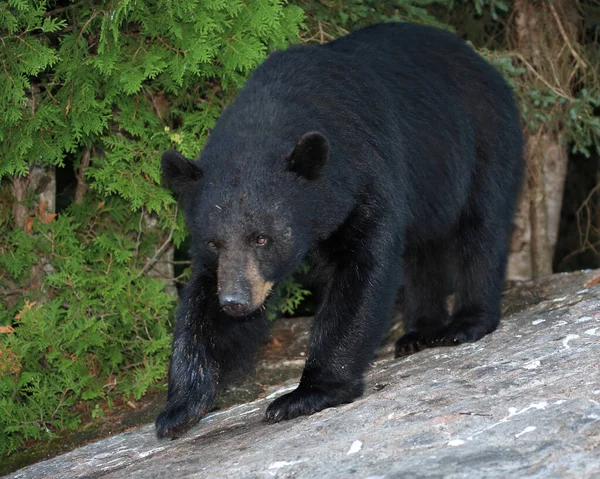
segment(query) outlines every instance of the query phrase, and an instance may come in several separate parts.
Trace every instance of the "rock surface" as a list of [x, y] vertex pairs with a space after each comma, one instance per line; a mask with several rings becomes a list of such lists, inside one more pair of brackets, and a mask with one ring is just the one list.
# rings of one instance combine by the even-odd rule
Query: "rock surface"
[[365, 396], [351, 404], [273, 426], [261, 422], [267, 404], [277, 395], [293, 388], [292, 384], [263, 399], [208, 415], [182, 439], [156, 441], [153, 424], [101, 441], [12, 473], [8, 478], [146, 478], [402, 478], [587, 478], [600, 477], [600, 285], [587, 285], [600, 275], [600, 270], [553, 276], [539, 282], [519, 284], [506, 293], [506, 313], [499, 330], [476, 343], [450, 348], [430, 349], [399, 360], [392, 359], [391, 346], [383, 347], [381, 357], [368, 372]]

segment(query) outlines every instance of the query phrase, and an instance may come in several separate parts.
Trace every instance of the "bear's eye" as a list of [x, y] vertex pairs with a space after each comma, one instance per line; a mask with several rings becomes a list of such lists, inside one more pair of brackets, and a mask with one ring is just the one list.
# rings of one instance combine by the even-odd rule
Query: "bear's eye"
[[215, 241], [209, 241], [208, 244], [209, 247], [214, 249], [215, 247], [216, 249], [217, 245]]
[[256, 245], [258, 246], [262, 246], [266, 245], [268, 241], [266, 237], [261, 235], [259, 235], [256, 239]]

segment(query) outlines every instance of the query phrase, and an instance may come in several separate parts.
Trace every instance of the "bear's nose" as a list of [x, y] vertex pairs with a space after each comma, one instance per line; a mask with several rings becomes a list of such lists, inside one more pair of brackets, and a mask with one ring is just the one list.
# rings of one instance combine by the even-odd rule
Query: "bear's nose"
[[231, 294], [223, 295], [220, 299], [221, 304], [225, 312], [233, 316], [240, 316], [247, 312], [249, 308], [249, 301], [244, 295], [240, 294], [233, 293]]

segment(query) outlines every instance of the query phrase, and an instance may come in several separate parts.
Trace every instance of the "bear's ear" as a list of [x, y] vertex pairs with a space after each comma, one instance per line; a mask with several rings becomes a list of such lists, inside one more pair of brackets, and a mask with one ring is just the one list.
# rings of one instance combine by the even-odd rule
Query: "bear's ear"
[[186, 158], [178, 152], [174, 150], [169, 150], [163, 153], [161, 160], [162, 173], [174, 192], [180, 194], [184, 192], [198, 180], [203, 176], [203, 172], [197, 164]]
[[328, 158], [329, 154], [329, 142], [321, 133], [315, 132], [310, 132], [303, 135], [297, 143], [288, 158], [288, 170], [294, 172], [308, 180], [313, 180], [319, 177], [322, 169]]

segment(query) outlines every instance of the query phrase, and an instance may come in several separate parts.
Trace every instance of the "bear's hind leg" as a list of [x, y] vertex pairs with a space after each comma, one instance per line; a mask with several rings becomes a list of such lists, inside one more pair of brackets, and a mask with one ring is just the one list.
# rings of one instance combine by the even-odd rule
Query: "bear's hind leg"
[[501, 297], [508, 253], [508, 238], [511, 227], [498, 222], [480, 215], [468, 217], [468, 221], [463, 221], [456, 250], [459, 263], [456, 281], [455, 304], [452, 319], [439, 341], [439, 345], [452, 345], [464, 342], [473, 342], [494, 331], [499, 324], [501, 309]]
[[[455, 247], [451, 250], [453, 258], [458, 262], [455, 283], [455, 302], [453, 313], [445, 324], [420, 322], [417, 327], [401, 338], [396, 345], [396, 358], [429, 347], [452, 346], [467, 342], [475, 342], [496, 329], [499, 324], [501, 296], [507, 257], [509, 227], [491, 219], [485, 219], [484, 215], [469, 215], [465, 214], [461, 221], [461, 227], [455, 241]], [[424, 304], [428, 297], [426, 293], [420, 303]], [[431, 286], [429, 290], [424, 287], [423, 292], [431, 291]], [[439, 308], [439, 304], [428, 306]]]
[[447, 308], [447, 298], [451, 284], [448, 260], [448, 241], [437, 241], [408, 249], [404, 255], [405, 265], [404, 306], [403, 310], [404, 318], [404, 334], [395, 344], [395, 357], [401, 357], [406, 356], [429, 347], [433, 339], [438, 337], [440, 332], [444, 330], [450, 319]]

